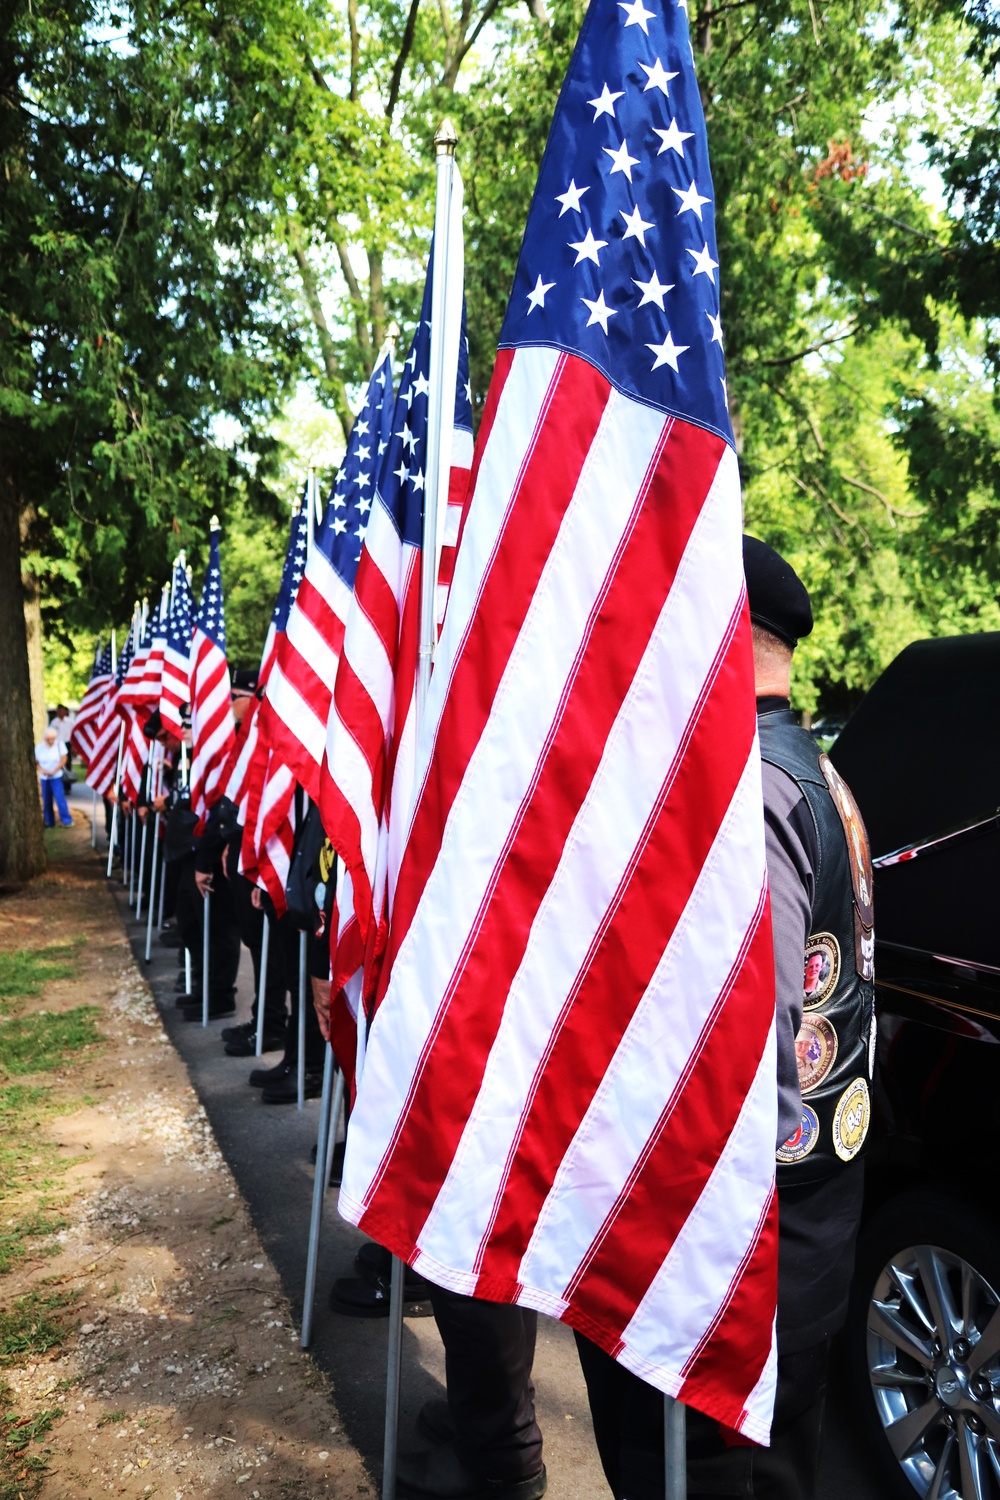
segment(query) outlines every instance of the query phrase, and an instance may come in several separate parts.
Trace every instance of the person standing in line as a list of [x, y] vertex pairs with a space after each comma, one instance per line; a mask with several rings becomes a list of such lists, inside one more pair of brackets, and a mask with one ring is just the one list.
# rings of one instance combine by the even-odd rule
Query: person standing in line
[[[809, 594], [787, 561], [760, 540], [744, 537], [744, 562], [751, 624], [776, 978], [779, 1242], [777, 1316], [777, 1389], [770, 1447], [752, 1445], [694, 1409], [687, 1412], [687, 1479], [689, 1499], [816, 1500], [830, 1340], [845, 1320], [864, 1185], [863, 1151], [871, 1118], [870, 1086], [875, 1052], [871, 866], [864, 826], [851, 793], [789, 706], [792, 651], [814, 626]], [[578, 1333], [577, 1338], [602, 1466], [615, 1500], [661, 1500], [664, 1492], [663, 1396]]]
[[46, 730], [41, 741], [35, 746], [35, 758], [40, 780], [44, 823], [46, 827], [54, 827], [57, 813], [62, 827], [72, 827], [72, 820], [67, 803], [62, 778], [63, 769], [66, 763], [66, 754], [58, 742], [56, 729], [50, 725]]

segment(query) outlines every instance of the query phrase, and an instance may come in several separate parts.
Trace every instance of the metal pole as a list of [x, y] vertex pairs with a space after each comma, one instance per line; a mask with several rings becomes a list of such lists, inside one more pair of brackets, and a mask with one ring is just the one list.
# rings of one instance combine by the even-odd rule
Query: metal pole
[[[453, 283], [462, 284], [461, 235], [456, 246], [451, 243], [455, 156], [458, 137], [454, 125], [445, 119], [435, 135], [436, 187], [428, 405], [427, 461], [421, 556], [420, 629], [415, 714], [418, 737], [423, 722], [437, 632], [437, 590], [439, 514], [446, 503], [450, 463], [450, 443], [446, 440], [452, 429], [460, 320], [450, 316], [449, 292]], [[393, 1256], [391, 1273], [382, 1500], [395, 1500], [401, 1367], [404, 1272], [404, 1263]]]
[[191, 998], [192, 990], [192, 957], [190, 948], [185, 947], [184, 951], [185, 967], [185, 991], [187, 996]]
[[127, 821], [129, 826], [129, 849], [128, 880], [129, 890], [128, 901], [130, 906], [135, 904], [136, 866], [136, 847], [135, 826], [136, 818], [134, 809], [132, 815]]
[[202, 991], [202, 1025], [207, 1028], [209, 1018], [209, 955], [210, 933], [210, 913], [211, 891], [206, 891], [204, 897], [203, 936], [203, 968]]
[[151, 961], [151, 947], [156, 903], [158, 859], [159, 853], [159, 836], [160, 815], [158, 811], [154, 817], [152, 847], [152, 860], [150, 878], [150, 888], [145, 951], [144, 957], [147, 964]]
[[256, 1032], [256, 1043], [255, 1056], [260, 1057], [263, 1051], [263, 1042], [268, 959], [269, 955], [270, 919], [264, 911], [260, 964], [260, 977], [258, 999], [258, 1010]]
[[327, 1170], [327, 1159], [334, 1065], [332, 1049], [328, 1044], [325, 1057], [320, 1115], [317, 1138], [317, 1149], [308, 1244], [300, 1346], [307, 1349], [311, 1342], [321, 1225]]
[[307, 962], [307, 934], [303, 930], [299, 936], [298, 1014], [297, 1027], [297, 1109], [303, 1109], [305, 1100], [305, 1054], [306, 1020]]
[[147, 818], [142, 821], [142, 832], [141, 836], [138, 877], [136, 895], [136, 921], [140, 923], [142, 915], [143, 893], [143, 883], [148, 831], [148, 813]]
[[390, 1298], [387, 1362], [385, 1434], [382, 1489], [382, 1500], [395, 1500], [398, 1445], [398, 1428], [404, 1294], [404, 1263], [393, 1256], [391, 1267]]
[[686, 1453], [686, 1408], [678, 1399], [664, 1394], [664, 1450], [665, 1472], [665, 1500], [687, 1500]]
[[97, 794], [96, 790], [92, 790], [92, 816], [91, 820], [92, 828], [92, 846], [96, 851], [97, 843]]
[[[165, 840], [164, 839], [161, 861], [161, 873], [159, 902], [157, 918], [157, 931], [161, 931], [164, 925], [165, 896], [166, 874]], [[160, 814], [156, 814], [159, 820]]]

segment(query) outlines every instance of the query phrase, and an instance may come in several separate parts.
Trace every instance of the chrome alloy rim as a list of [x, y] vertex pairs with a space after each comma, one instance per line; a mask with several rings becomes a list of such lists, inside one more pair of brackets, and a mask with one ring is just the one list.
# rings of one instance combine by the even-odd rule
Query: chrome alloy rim
[[928, 1500], [1000, 1500], [1000, 1297], [978, 1272], [959, 1256], [935, 1246], [919, 1245], [899, 1251], [880, 1272], [869, 1307], [867, 1345], [869, 1374], [875, 1405], [890, 1448], [917, 1494]]

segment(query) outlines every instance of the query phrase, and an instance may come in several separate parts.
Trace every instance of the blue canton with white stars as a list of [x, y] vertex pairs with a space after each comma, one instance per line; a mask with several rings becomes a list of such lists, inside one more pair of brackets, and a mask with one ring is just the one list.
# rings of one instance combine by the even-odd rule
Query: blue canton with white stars
[[203, 585], [200, 605], [194, 625], [218, 647], [224, 656], [226, 649], [225, 625], [219, 547], [219, 532], [213, 530], [211, 535], [208, 567]]
[[122, 685], [130, 664], [135, 653], [136, 623], [134, 619], [128, 633], [124, 647], [118, 657], [115, 674], [115, 683], [116, 689], [120, 689]]
[[167, 644], [169, 649], [185, 658], [190, 651], [193, 629], [194, 601], [183, 564], [179, 561], [175, 563], [170, 614], [168, 624]]
[[92, 674], [92, 678], [110, 677], [112, 669], [112, 657], [110, 640], [100, 653]]
[[702, 425], [732, 442], [726, 395], [713, 194], [703, 113], [695, 72], [684, 0], [592, 0], [558, 103], [531, 207], [500, 346], [547, 345], [577, 353], [602, 371], [615, 387], [649, 404]]
[[393, 413], [393, 380], [390, 360], [387, 356], [374, 372], [369, 382], [364, 403], [353, 426], [347, 448], [321, 525], [313, 542], [324, 551], [347, 588], [353, 590], [362, 544], [375, 494], [380, 461], [387, 448]]
[[[432, 249], [424, 291], [419, 321], [403, 368], [388, 447], [383, 457], [379, 475], [378, 500], [387, 512], [402, 542], [418, 548], [422, 543], [427, 451], [433, 255]], [[472, 408], [464, 300], [463, 306], [454, 412], [454, 427], [472, 431]]]
[[283, 632], [287, 625], [288, 618], [304, 573], [307, 553], [308, 529], [307, 507], [309, 502], [308, 485], [307, 485], [301, 508], [292, 515], [289, 541], [278, 595], [272, 615], [272, 621], [277, 632]]

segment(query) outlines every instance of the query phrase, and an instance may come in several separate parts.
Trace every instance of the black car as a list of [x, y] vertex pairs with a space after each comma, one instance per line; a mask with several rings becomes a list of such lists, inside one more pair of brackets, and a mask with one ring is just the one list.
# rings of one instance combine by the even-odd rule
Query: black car
[[919, 642], [907, 648], [882, 675], [838, 737], [830, 756], [854, 792], [867, 824], [874, 859], [878, 1057], [873, 1134], [867, 1165], [866, 1204], [846, 1346], [851, 1383], [890, 1494], [934, 1500], [1000, 1500], [1000, 1202], [997, 1197], [1000, 1095], [1000, 633]]

